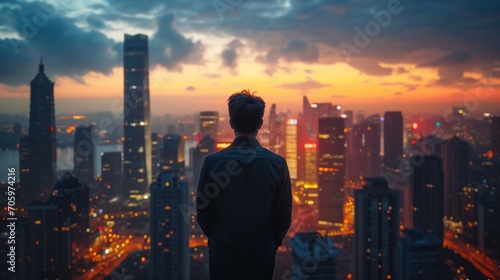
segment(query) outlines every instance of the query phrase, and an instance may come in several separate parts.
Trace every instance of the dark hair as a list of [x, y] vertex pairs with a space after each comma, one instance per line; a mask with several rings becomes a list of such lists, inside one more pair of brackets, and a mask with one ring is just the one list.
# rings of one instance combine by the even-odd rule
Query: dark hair
[[239, 132], [248, 133], [252, 133], [258, 130], [260, 125], [263, 118], [265, 107], [265, 102], [261, 97], [254, 95], [255, 92], [250, 93], [249, 90], [243, 90], [243, 91], [232, 94], [227, 101], [228, 101], [229, 117], [230, 117], [233, 128]]

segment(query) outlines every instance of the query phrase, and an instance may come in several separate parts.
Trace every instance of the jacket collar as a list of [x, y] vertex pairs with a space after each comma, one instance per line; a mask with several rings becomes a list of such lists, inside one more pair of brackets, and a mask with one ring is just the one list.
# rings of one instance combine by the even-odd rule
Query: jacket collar
[[255, 137], [241, 136], [239, 136], [234, 139], [231, 145], [232, 146], [256, 146], [261, 147], [260, 143], [258, 141]]

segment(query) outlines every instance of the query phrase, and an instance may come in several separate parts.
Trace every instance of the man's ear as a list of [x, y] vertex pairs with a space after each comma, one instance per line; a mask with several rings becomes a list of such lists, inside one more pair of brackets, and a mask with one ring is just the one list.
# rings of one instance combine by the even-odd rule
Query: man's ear
[[233, 123], [231, 118], [229, 121], [229, 122], [231, 129], [234, 129]]
[[259, 130], [262, 126], [263, 124], [263, 118], [262, 120], [261, 118], [260, 123], [258, 127]]

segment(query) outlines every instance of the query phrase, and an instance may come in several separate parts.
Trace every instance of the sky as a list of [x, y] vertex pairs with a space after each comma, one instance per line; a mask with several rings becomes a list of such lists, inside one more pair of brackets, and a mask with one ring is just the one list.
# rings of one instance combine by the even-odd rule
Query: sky
[[230, 94], [245, 89], [256, 91], [268, 104], [277, 103], [279, 111], [299, 112], [303, 94], [312, 102], [331, 102], [349, 110], [380, 113], [386, 110], [401, 110], [406, 113], [440, 113], [454, 105], [466, 106], [471, 112], [500, 111], [500, 1], [370, 0], [167, 0], [97, 0], [81, 1], [59, 0], [38, 1], [4, 0], [0, 4], [0, 113], [29, 113], [29, 83], [35, 76], [42, 55], [46, 73], [55, 83], [56, 113], [78, 113], [116, 110], [117, 104], [123, 102], [123, 34], [145, 34], [149, 36], [150, 92], [153, 114], [183, 115], [205, 110], [227, 111], [227, 99]]

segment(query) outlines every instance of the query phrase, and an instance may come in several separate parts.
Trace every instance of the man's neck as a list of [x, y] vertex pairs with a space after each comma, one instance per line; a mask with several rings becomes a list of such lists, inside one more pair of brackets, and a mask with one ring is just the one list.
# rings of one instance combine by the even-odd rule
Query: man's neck
[[257, 133], [256, 132], [254, 133], [244, 133], [236, 131], [234, 131], [236, 137], [251, 137], [256, 138]]

